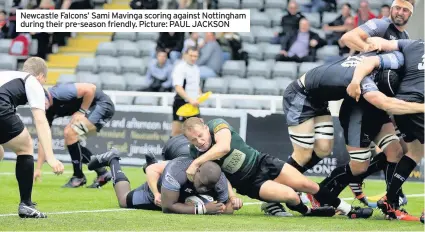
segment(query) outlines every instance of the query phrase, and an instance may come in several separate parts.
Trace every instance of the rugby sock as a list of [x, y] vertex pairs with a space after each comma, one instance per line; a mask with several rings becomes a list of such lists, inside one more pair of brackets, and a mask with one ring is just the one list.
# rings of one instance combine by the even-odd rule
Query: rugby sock
[[362, 179], [362, 180], [371, 175], [381, 170], [385, 170], [384, 169], [387, 165], [386, 156], [384, 152], [381, 152], [372, 158], [369, 166], [366, 172], [358, 176]]
[[294, 211], [296, 211], [304, 215], [304, 214], [309, 213], [310, 209], [300, 200], [300, 203], [299, 204], [294, 206], [295, 205], [290, 205], [287, 203], [286, 202], [286, 206], [290, 209]]
[[[89, 163], [91, 156], [93, 155], [91, 151], [85, 147], [80, 145], [82, 157], [82, 162], [86, 164]], [[93, 170], [97, 173], [97, 176], [101, 176], [107, 173], [107, 169], [104, 167], [102, 167], [98, 169]]]
[[399, 190], [412, 171], [413, 171], [417, 164], [414, 160], [407, 156], [403, 156], [396, 166], [387, 194], [387, 198], [389, 203], [397, 203], [398, 201], [398, 194], [397, 194]]
[[340, 206], [341, 200], [335, 194], [330, 192], [328, 188], [324, 186], [320, 186], [320, 187], [319, 191], [315, 194], [313, 194], [314, 198], [318, 201], [319, 201], [321, 205], [329, 205], [334, 207], [338, 207], [339, 204]]
[[313, 151], [311, 159], [305, 164], [307, 165], [304, 165], [304, 167], [306, 171], [312, 168], [322, 160], [322, 158], [318, 157], [316, 153]]
[[34, 164], [34, 160], [32, 155], [18, 155], [17, 158], [15, 172], [16, 178], [18, 182], [20, 194], [20, 198], [21, 202], [27, 205], [32, 205], [31, 198], [33, 184]]
[[76, 143], [69, 145], [67, 145], [68, 150], [70, 154], [73, 166], [73, 172], [74, 170], [73, 176], [80, 178], [84, 177], [84, 175], [82, 169], [82, 164], [81, 147], [82, 147], [79, 142], [76, 142]]
[[289, 164], [295, 168], [301, 173], [303, 173], [308, 170], [309, 169], [307, 169], [304, 167], [303, 167], [296, 162], [298, 161], [296, 161], [291, 157], [290, 157], [287, 162]]
[[387, 186], [387, 191], [391, 183], [395, 169], [397, 165], [397, 163], [387, 162], [387, 165], [384, 171], [385, 171], [385, 178]]
[[125, 175], [122, 171], [121, 168], [118, 158], [113, 158], [110, 162], [111, 173], [112, 173], [113, 184], [115, 187], [115, 184], [121, 181], [125, 181], [129, 182], [128, 178]]
[[335, 168], [328, 177], [323, 180], [320, 184], [321, 188], [323, 186], [329, 187], [327, 188], [332, 192], [333, 187], [338, 185], [342, 185], [347, 186], [354, 178], [351, 171], [349, 164], [346, 164], [346, 165]]

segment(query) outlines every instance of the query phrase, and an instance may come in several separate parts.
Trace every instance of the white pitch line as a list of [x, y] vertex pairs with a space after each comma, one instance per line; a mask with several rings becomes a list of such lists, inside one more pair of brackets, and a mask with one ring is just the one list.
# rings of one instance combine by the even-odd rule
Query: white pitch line
[[[69, 214], [88, 213], [96, 213], [109, 212], [113, 212], [128, 211], [137, 210], [135, 209], [115, 208], [114, 209], [110, 209], [92, 210], [85, 210], [73, 211], [55, 212], [45, 213], [48, 215], [54, 215]], [[423, 197], [425, 196], [425, 194], [413, 194], [409, 195], [405, 195], [410, 198]], [[264, 203], [262, 202], [247, 202], [243, 204], [246, 206], [251, 205], [258, 205]], [[7, 217], [14, 216], [18, 216], [17, 213], [12, 213], [14, 214], [0, 214], [0, 217]], [[344, 200], [353, 200], [353, 198], [341, 198]]]
[[[11, 175], [15, 175], [15, 172], [0, 172], [0, 176], [3, 175], [7, 176]], [[55, 173], [47, 171], [45, 171], [41, 174], [44, 175], [56, 175]], [[70, 174], [74, 173], [70, 171], [67, 171], [63, 172], [63, 174]]]

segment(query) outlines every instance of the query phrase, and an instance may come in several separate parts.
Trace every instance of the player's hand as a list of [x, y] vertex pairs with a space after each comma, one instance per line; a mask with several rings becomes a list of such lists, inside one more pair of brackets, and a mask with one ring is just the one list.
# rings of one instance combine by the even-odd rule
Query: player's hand
[[52, 169], [52, 170], [56, 175], [60, 175], [62, 174], [64, 170], [64, 166], [60, 161], [55, 158], [50, 158], [52, 159], [47, 160], [47, 162]]
[[371, 51], [377, 50], [378, 51], [382, 51], [382, 44], [384, 39], [383, 39], [379, 37], [370, 37], [366, 39], [367, 44], [370, 46]]
[[347, 88], [347, 92], [349, 96], [353, 98], [358, 102], [360, 98], [361, 92], [360, 83], [351, 82]]
[[194, 106], [197, 107], [199, 106], [199, 101], [195, 99], [189, 99], [189, 103]]
[[157, 194], [155, 194], [154, 199], [154, 204], [158, 206], [159, 207], [161, 207], [161, 194], [159, 193]]
[[230, 198], [230, 200], [232, 204], [233, 210], [238, 210], [242, 208], [243, 204], [243, 203], [242, 199], [235, 196], [234, 196]]
[[312, 47], [316, 47], [318, 45], [318, 41], [314, 39], [310, 40], [310, 46]]
[[193, 161], [186, 171], [187, 177], [189, 181], [193, 182], [193, 179], [195, 174], [199, 167], [199, 165], [194, 162]]
[[34, 177], [33, 175], [34, 182], [38, 181], [41, 182], [42, 180], [42, 173], [41, 169], [39, 169], [37, 168], [34, 172]]
[[221, 203], [210, 202], [205, 205], [206, 213], [209, 214], [219, 214], [224, 212], [226, 206], [222, 203]]
[[86, 117], [84, 116], [86, 115], [82, 113], [78, 111], [76, 112], [72, 115], [71, 122], [69, 122], [73, 124], [78, 122], [82, 120], [82, 118]]

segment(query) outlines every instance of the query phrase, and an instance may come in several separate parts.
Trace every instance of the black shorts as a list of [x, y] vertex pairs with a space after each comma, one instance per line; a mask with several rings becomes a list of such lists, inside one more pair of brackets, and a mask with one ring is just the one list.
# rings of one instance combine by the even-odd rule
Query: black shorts
[[18, 115], [16, 115], [15, 111], [12, 106], [6, 105], [4, 106], [0, 106], [0, 132], [1, 130], [0, 137], [0, 144], [3, 144], [8, 142], [12, 139], [16, 137], [20, 134], [21, 134], [25, 127], [25, 126]]
[[258, 165], [255, 169], [253, 174], [247, 179], [238, 183], [233, 185], [239, 194], [248, 196], [250, 198], [264, 201], [259, 195], [261, 187], [266, 181], [276, 179], [280, 174], [285, 162], [279, 159], [268, 154], [261, 153], [258, 158]]
[[127, 208], [141, 209], [148, 210], [161, 210], [161, 208], [154, 204], [154, 198], [153, 194], [150, 190], [148, 185], [147, 182], [137, 188], [131, 191], [127, 194], [126, 199]]
[[[175, 98], [174, 100], [173, 107], [173, 121], [177, 121], [184, 122], [187, 118], [191, 118], [189, 117], [185, 117], [179, 116], [176, 114], [179, 108], [187, 103], [183, 99], [179, 99]], [[201, 115], [199, 113], [198, 115], [190, 116], [193, 117], [201, 117]]]
[[342, 128], [344, 132], [345, 143], [350, 146], [360, 148], [365, 148], [369, 147], [381, 130], [383, 125], [391, 122], [391, 119], [385, 111], [379, 109], [362, 99], [357, 103], [354, 99], [346, 98], [343, 102], [340, 109], [339, 116], [339, 120]]
[[394, 115], [394, 118], [397, 125], [400, 131], [404, 136], [404, 141], [407, 143], [413, 142], [414, 140], [418, 139], [421, 144], [424, 144], [424, 114], [408, 114], [404, 115]]
[[105, 124], [111, 120], [115, 112], [115, 108], [113, 103], [112, 102], [103, 102], [90, 107], [89, 112], [87, 116], [88, 120], [96, 126], [96, 129], [98, 133], [102, 128], [103, 128]]
[[308, 120], [315, 117], [327, 115], [331, 115], [328, 106], [328, 102], [319, 102], [315, 101], [310, 97], [299, 79], [291, 83], [286, 89], [283, 96], [283, 109], [286, 116], [286, 121], [288, 126], [295, 126], [299, 125]]

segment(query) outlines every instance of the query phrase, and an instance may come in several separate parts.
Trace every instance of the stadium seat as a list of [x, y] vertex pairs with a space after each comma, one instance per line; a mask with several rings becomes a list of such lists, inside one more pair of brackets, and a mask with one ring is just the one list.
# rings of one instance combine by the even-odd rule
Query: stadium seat
[[[299, 5], [306, 5], [311, 4], [311, 0], [295, 0], [295, 2]], [[304, 12], [303, 13], [304, 15]]]
[[264, 7], [263, 2], [264, 1], [254, 0], [242, 0], [241, 8], [244, 9], [262, 9]]
[[[255, 10], [251, 10], [250, 21], [251, 26], [258, 26], [271, 27], [271, 20], [267, 14], [254, 9]], [[257, 0], [255, 0], [258, 2], [261, 2]]]
[[146, 66], [142, 59], [129, 56], [121, 56], [123, 57], [119, 57], [119, 61], [121, 68], [121, 72], [124, 73], [136, 73], [140, 75], [145, 75], [146, 73]]
[[117, 56], [130, 56], [139, 57], [140, 51], [138, 48], [138, 46], [136, 43], [129, 41], [121, 40], [115, 42], [117, 50]]
[[276, 55], [278, 54], [281, 49], [281, 47], [280, 45], [268, 44], [268, 45], [264, 47], [264, 59], [275, 59]]
[[120, 40], [131, 41], [135, 41], [136, 39], [136, 33], [134, 32], [116, 32], [113, 36], [113, 40], [116, 41]]
[[96, 59], [97, 65], [99, 72], [108, 72], [121, 73], [121, 69], [118, 58], [113, 57], [109, 56], [97, 56]]
[[0, 65], [0, 69], [11, 70], [17, 70], [18, 66], [18, 62], [16, 57], [8, 55], [9, 54], [0, 54], [0, 61], [1, 59]]
[[224, 75], [223, 74], [222, 79], [229, 81], [228, 82], [233, 79], [237, 79], [241, 77], [233, 75]]
[[115, 98], [115, 103], [118, 105], [133, 105], [134, 99], [134, 97], [132, 96], [119, 96]]
[[321, 37], [322, 39], [326, 39], [326, 32], [324, 30], [316, 28], [311, 27], [310, 30], [318, 34], [320, 38]]
[[106, 72], [101, 72], [103, 73], [99, 73], [102, 83], [102, 89], [106, 90], [125, 91], [126, 89], [126, 82], [122, 79], [125, 79], [123, 77], [114, 73]]
[[246, 109], [257, 110], [261, 110], [262, 108], [262, 106], [261, 101], [249, 100], [245, 100], [243, 101], [236, 101], [235, 107], [238, 109]]
[[317, 52], [317, 58], [323, 60], [324, 60], [328, 57], [334, 56], [338, 56], [339, 54], [339, 47], [336, 45], [328, 45], [318, 49]]
[[267, 13], [269, 14], [272, 21], [272, 26], [275, 27], [280, 27], [280, 32], [282, 29], [281, 25], [281, 21], [282, 17], [286, 14], [282, 11], [278, 12], [277, 11], [273, 11], [275, 10], [274, 8], [272, 12], [268, 13], [268, 12], [273, 9], [268, 9], [267, 10], [266, 14]]
[[281, 76], [288, 77], [294, 79], [298, 78], [297, 71], [297, 64], [294, 62], [276, 62], [272, 70], [272, 75], [274, 78], [277, 77], [283, 77]]
[[157, 32], [137, 32], [136, 39], [137, 40], [149, 40], [156, 41], [158, 39], [159, 35], [159, 33]]
[[[223, 108], [230, 109], [235, 108], [236, 101], [232, 99], [222, 99], [221, 102], [221, 107]], [[213, 107], [216, 107], [215, 101], [214, 100]]]
[[267, 63], [271, 70], [272, 70], [273, 66], [275, 65], [276, 61], [275, 59], [266, 59], [265, 62]]
[[254, 32], [243, 32], [239, 33], [239, 35], [240, 36], [242, 41], [248, 43], [255, 43], [255, 37], [253, 33]]
[[265, 0], [264, 8], [269, 9], [269, 8], [272, 9], [279, 9], [283, 10], [287, 8], [287, 1], [281, 0]]
[[4, 53], [8, 54], [9, 52], [10, 47], [12, 42], [12, 39], [0, 39], [0, 53]]
[[264, 79], [260, 81], [262, 82], [254, 82], [254, 94], [257, 95], [279, 95], [280, 93], [278, 88], [277, 87], [278, 85], [276, 80]]
[[117, 54], [117, 49], [115, 43], [111, 42], [103, 42], [99, 44], [96, 51], [96, 55], [99, 56], [99, 55], [116, 56]]
[[337, 2], [337, 8], [340, 9], [341, 9], [345, 2], [346, 4], [347, 2], [350, 3], [353, 9], [358, 9], [360, 4], [360, 1], [356, 0], [340, 0], [338, 1]]
[[88, 72], [97, 73], [97, 65], [96, 58], [90, 57], [81, 57], [77, 65], [76, 70], [78, 72]]
[[263, 58], [263, 53], [259, 46], [258, 46], [254, 44], [243, 43], [242, 46], [242, 50], [248, 53], [249, 57], [249, 58], [258, 60], [262, 60]]
[[102, 87], [102, 82], [99, 76], [96, 74], [91, 73], [87, 72], [78, 72], [77, 75], [77, 80], [79, 80], [81, 82], [90, 83], [95, 84], [97, 88], [101, 89]]
[[240, 77], [243, 78], [245, 77], [246, 69], [245, 62], [243, 61], [229, 60], [225, 62], [222, 68], [222, 75], [235, 75]]
[[322, 64], [318, 62], [305, 62], [301, 63], [301, 64], [299, 68], [299, 76], [303, 75], [304, 74], [308, 71]]
[[286, 77], [276, 77], [275, 79], [277, 83], [278, 88], [280, 92], [280, 95], [284, 95], [283, 94], [286, 89], [294, 80], [290, 78]]
[[135, 98], [134, 104], [137, 105], [142, 105], [155, 106], [159, 104], [159, 98], [157, 97], [140, 96], [139, 96]]
[[210, 78], [205, 80], [204, 89], [205, 92], [210, 91], [214, 92], [212, 93], [222, 94], [226, 94], [228, 91], [228, 81], [227, 79], [217, 78]]
[[251, 30], [254, 31], [254, 34], [256, 38], [257, 43], [259, 42], [263, 42], [270, 43], [271, 39], [274, 37], [274, 33], [272, 29], [271, 28], [259, 27], [251, 27]]
[[144, 56], [151, 56], [152, 52], [156, 47], [156, 42], [155, 42], [148, 40], [139, 40], [141, 41], [137, 41], [137, 45], [140, 51], [140, 55], [143, 57]]
[[73, 83], [78, 82], [77, 76], [74, 74], [61, 74], [58, 79], [57, 82], [58, 84], [63, 83]]
[[[384, 1], [382, 0], [368, 0], [369, 6], [372, 9], [377, 10], [381, 8], [381, 7], [384, 3]], [[380, 13], [376, 14], [376, 15], [380, 15], [378, 14]], [[390, 5], [391, 7], [391, 4]]]
[[324, 12], [323, 15], [323, 24], [328, 24], [332, 22], [341, 15], [339, 13], [331, 12]]
[[303, 14], [307, 19], [310, 23], [311, 27], [318, 28], [322, 27], [321, 26], [320, 15], [319, 13], [313, 13], [303, 12]]
[[252, 80], [239, 78], [237, 79], [231, 79], [229, 82], [229, 94], [244, 94], [248, 95], [253, 94], [254, 90], [253, 83], [250, 81]]
[[263, 61], [251, 61], [248, 66], [246, 75], [247, 77], [254, 76], [262, 76], [266, 78], [270, 78], [271, 76], [271, 71], [270, 67], [267, 62]]
[[127, 90], [130, 91], [139, 91], [148, 87], [149, 87], [147, 82], [146, 80], [146, 76], [142, 76], [135, 73], [124, 73], [123, 76], [124, 79], [127, 84]]
[[219, 10], [221, 8], [236, 9], [240, 9], [240, 1], [230, 0], [218, 0], [218, 6]]

